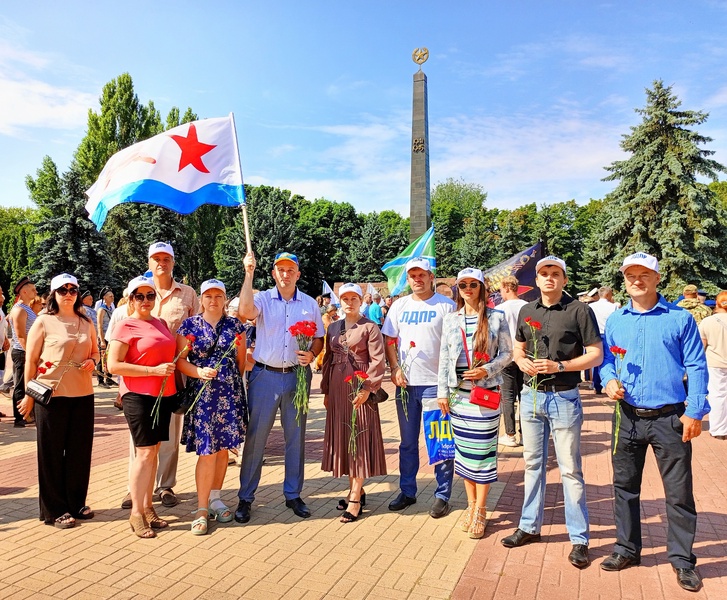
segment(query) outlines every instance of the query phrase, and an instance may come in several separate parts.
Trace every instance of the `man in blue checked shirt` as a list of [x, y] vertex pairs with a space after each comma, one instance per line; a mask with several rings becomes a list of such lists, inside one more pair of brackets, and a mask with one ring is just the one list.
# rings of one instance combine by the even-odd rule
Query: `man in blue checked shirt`
[[[604, 357], [601, 373], [607, 395], [618, 402], [620, 425], [614, 433], [612, 462], [614, 474], [616, 541], [613, 553], [600, 564], [604, 571], [618, 571], [639, 563], [642, 545], [640, 514], [640, 489], [647, 448], [652, 445], [665, 490], [668, 528], [667, 541], [668, 557], [677, 574], [678, 584], [687, 591], [699, 591], [702, 581], [695, 570], [696, 558], [692, 552], [697, 520], [692, 481], [692, 439], [700, 435], [703, 417], [710, 409], [707, 399], [707, 368], [705, 355], [696, 322], [690, 313], [666, 301], [656, 290], [661, 277], [656, 257], [640, 252], [627, 257], [620, 269], [624, 276], [625, 288], [631, 299], [628, 305], [612, 314], [606, 322]], [[619, 374], [614, 355], [609, 349], [614, 345], [626, 350]]]

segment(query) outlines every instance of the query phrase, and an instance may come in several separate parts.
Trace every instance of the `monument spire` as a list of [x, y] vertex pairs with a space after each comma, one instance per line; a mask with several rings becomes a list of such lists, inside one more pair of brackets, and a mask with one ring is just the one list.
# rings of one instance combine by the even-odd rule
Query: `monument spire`
[[412, 56], [413, 61], [419, 65], [419, 70], [413, 75], [413, 100], [412, 123], [410, 204], [410, 240], [414, 240], [423, 234], [431, 225], [430, 186], [429, 161], [427, 79], [420, 66], [429, 58], [429, 52], [427, 48], [423, 47], [414, 49]]

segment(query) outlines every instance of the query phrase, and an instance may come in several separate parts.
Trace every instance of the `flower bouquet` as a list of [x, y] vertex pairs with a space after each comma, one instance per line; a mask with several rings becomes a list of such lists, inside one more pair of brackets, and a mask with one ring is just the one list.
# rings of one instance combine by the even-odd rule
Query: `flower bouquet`
[[[307, 415], [309, 398], [307, 381], [305, 367], [299, 365], [296, 368], [297, 383], [293, 403], [297, 410], [296, 421], [299, 426], [302, 413]], [[304, 351], [310, 350], [312, 341], [317, 331], [317, 324], [313, 321], [299, 321], [289, 327], [290, 334], [296, 339], [299, 350]]]
[[[415, 342], [412, 340], [400, 365], [402, 372], [407, 383], [408, 383], [409, 373], [413, 360], [409, 361], [410, 356], [412, 351], [416, 346]], [[400, 399], [405, 417], [408, 422], [408, 409], [409, 393], [404, 386], [400, 388]], [[397, 340], [390, 340], [388, 345], [393, 345], [397, 343]]]
[[[621, 370], [623, 366], [626, 350], [614, 345], [609, 348], [615, 359], [617, 378], [617, 382], [621, 390], [623, 387], [620, 377]], [[615, 455], [618, 443], [618, 438], [621, 420], [620, 402], [617, 398], [615, 406], [615, 417], [614, 438], [613, 455]]]
[[[232, 351], [241, 346], [245, 337], [244, 334], [237, 333], [226, 350], [217, 362], [212, 368], [217, 371], [219, 370], [223, 362], [228, 359]], [[190, 406], [187, 410], [185, 414], [190, 412], [194, 407], [204, 392], [204, 390], [211, 384], [212, 378], [204, 381]]]
[[[530, 328], [533, 341], [533, 353], [527, 355], [531, 360], [535, 361], [539, 359], [538, 344], [541, 341], [538, 336], [538, 332], [540, 332], [542, 328], [542, 324], [539, 322], [534, 320], [530, 317], [526, 317], [525, 322]], [[550, 376], [538, 381], [538, 376], [536, 375], [530, 377], [529, 386], [531, 388], [533, 397], [533, 417], [535, 417], [537, 405], [537, 392], [539, 385], [548, 380], [554, 378], [554, 376]]]
[[[152, 427], [154, 427], [158, 424], [160, 412], [161, 403], [168, 379], [169, 379], [170, 375], [166, 375], [163, 379], [160, 390], [152, 409]], [[193, 334], [186, 335], [187, 342], [185, 346], [175, 357], [173, 361], [175, 365], [183, 353], [191, 350], [193, 342], [197, 339]]]
[[357, 408], [354, 403], [356, 398], [363, 387], [364, 383], [369, 377], [365, 371], [356, 370], [353, 375], [347, 376], [344, 381], [350, 384], [352, 389], [351, 396], [351, 401], [353, 405], [351, 419], [349, 427], [351, 431], [349, 439], [348, 449], [350, 454], [355, 457], [357, 448], [357, 437], [361, 432], [357, 432]]

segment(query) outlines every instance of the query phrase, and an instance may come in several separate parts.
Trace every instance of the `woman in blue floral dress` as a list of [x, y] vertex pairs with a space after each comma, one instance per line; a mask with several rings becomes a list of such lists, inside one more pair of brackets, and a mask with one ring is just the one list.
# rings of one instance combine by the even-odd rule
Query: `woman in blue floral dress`
[[198, 506], [196, 517], [191, 528], [193, 535], [207, 534], [207, 519], [212, 516], [219, 522], [230, 522], [233, 517], [231, 510], [219, 499], [228, 463], [228, 450], [238, 447], [243, 441], [247, 410], [240, 365], [245, 365], [245, 328], [241, 320], [225, 315], [226, 292], [224, 284], [212, 278], [201, 285], [201, 299], [202, 313], [186, 319], [177, 331], [177, 344], [178, 352], [191, 343], [190, 351], [177, 362], [177, 369], [190, 377], [188, 385], [194, 398], [202, 390], [201, 395], [192, 409], [186, 414], [181, 442], [188, 452], [196, 452], [198, 456], [195, 478], [197, 484]]

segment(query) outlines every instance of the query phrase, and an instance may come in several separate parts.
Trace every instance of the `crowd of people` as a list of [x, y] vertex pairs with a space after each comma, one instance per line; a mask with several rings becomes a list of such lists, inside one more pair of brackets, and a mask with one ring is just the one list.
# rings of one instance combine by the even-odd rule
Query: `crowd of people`
[[[589, 521], [581, 453], [583, 407], [579, 390], [583, 372], [592, 369], [595, 389], [615, 401], [612, 442], [616, 537], [613, 553], [599, 565], [609, 572], [639, 564], [642, 547], [639, 497], [646, 450], [652, 446], [664, 484], [668, 526], [667, 551], [680, 587], [694, 592], [701, 587], [693, 547], [697, 517], [692, 487], [691, 440], [701, 434], [703, 417], [710, 411], [710, 435], [725, 440], [727, 432], [727, 291], [717, 295], [714, 312], [699, 301], [696, 286], [686, 286], [681, 306], [667, 302], [657, 290], [660, 279], [658, 260], [642, 252], [626, 257], [621, 268], [628, 302], [619, 309], [608, 286], [597, 290], [599, 300], [579, 302], [566, 293], [568, 266], [555, 255], [538, 260], [535, 271], [540, 297], [529, 303], [518, 298], [518, 280], [511, 275], [498, 282], [502, 304], [488, 307], [491, 290], [481, 270], [469, 266], [456, 276], [453, 300], [436, 292], [430, 262], [415, 257], [405, 265], [410, 294], [397, 299], [364, 293], [359, 285], [347, 283], [339, 287], [340, 307], [331, 305], [330, 297], [311, 298], [296, 287], [301, 274], [298, 257], [285, 251], [275, 256], [272, 273], [275, 287], [255, 293], [253, 286], [257, 260], [251, 251], [244, 257], [244, 283], [233, 305], [222, 281], [206, 280], [198, 292], [173, 280], [174, 249], [160, 241], [149, 248], [149, 272], [129, 282], [117, 307], [112, 290], [105, 290], [96, 306], [70, 273], [53, 277], [44, 309], [36, 312], [31, 305], [38, 292], [26, 276], [15, 285], [10, 338], [0, 338], [4, 350], [11, 349], [14, 385], [13, 406], [16, 425], [36, 420], [41, 521], [64, 530], [95, 514], [86, 503], [93, 438], [93, 376], [101, 387], [118, 386], [117, 406], [122, 409], [130, 432], [129, 487], [121, 506], [130, 510], [129, 525], [138, 538], [152, 538], [169, 524], [155, 512], [154, 500], [169, 508], [180, 502], [174, 491], [180, 445], [196, 455], [197, 508], [190, 533], [206, 535], [209, 520], [249, 522], [264, 462], [265, 445], [279, 412], [285, 443], [283, 494], [286, 506], [302, 519], [312, 515], [303, 498], [307, 410], [313, 369], [320, 373], [326, 416], [322, 471], [349, 478], [345, 494], [337, 503], [343, 524], [358, 521], [366, 505], [365, 481], [388, 473], [378, 404], [388, 396], [381, 389], [387, 367], [394, 386], [399, 433], [399, 491], [388, 510], [401, 511], [417, 502], [422, 416], [433, 411], [451, 430], [455, 445], [433, 458], [436, 486], [429, 513], [434, 520], [449, 515], [455, 473], [462, 479], [468, 503], [457, 524], [473, 540], [485, 536], [487, 490], [497, 478], [498, 445], [522, 446], [525, 465], [523, 506], [517, 529], [500, 541], [508, 549], [539, 541], [543, 522], [549, 439], [553, 441], [563, 486], [566, 526], [572, 547], [567, 560], [578, 569], [589, 565]], [[230, 457], [242, 448], [237, 507], [226, 507], [220, 496]], [[303, 322], [309, 333], [294, 333]]]

